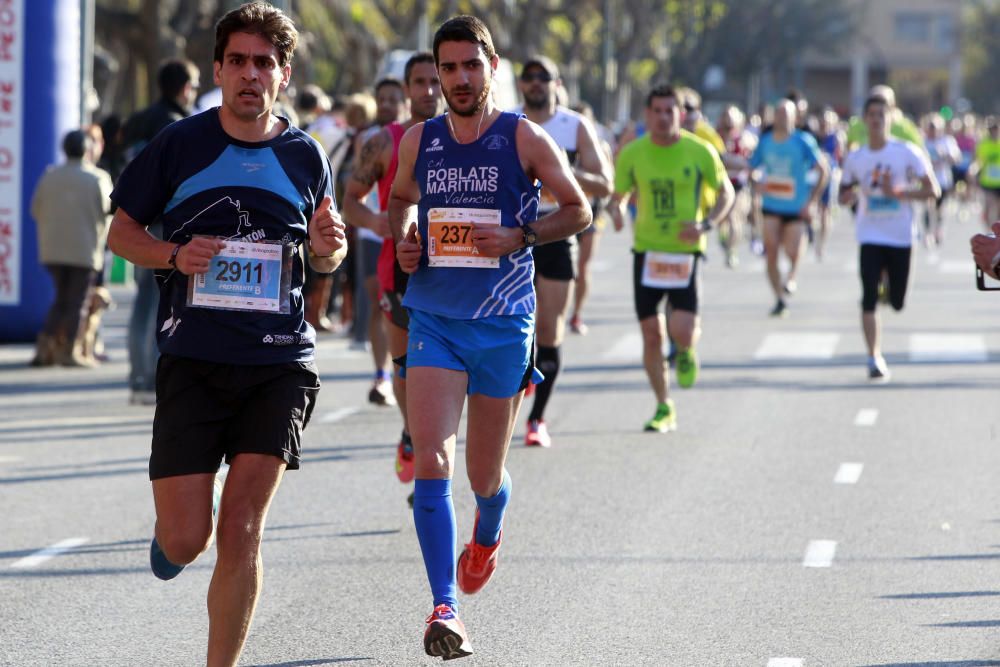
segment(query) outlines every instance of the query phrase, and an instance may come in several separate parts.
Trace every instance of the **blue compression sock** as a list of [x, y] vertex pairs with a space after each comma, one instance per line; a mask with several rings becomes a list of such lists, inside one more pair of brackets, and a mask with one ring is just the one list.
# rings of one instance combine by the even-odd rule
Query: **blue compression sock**
[[511, 489], [511, 482], [508, 472], [504, 469], [503, 478], [500, 488], [492, 498], [484, 498], [478, 495], [475, 496], [479, 512], [479, 520], [475, 537], [476, 543], [482, 546], [493, 546], [499, 541], [504, 513], [509, 502]]
[[415, 525], [435, 606], [445, 603], [457, 612], [456, 570], [457, 558], [456, 553], [457, 529], [452, 499], [450, 479], [416, 479], [414, 485], [414, 497], [413, 508]]

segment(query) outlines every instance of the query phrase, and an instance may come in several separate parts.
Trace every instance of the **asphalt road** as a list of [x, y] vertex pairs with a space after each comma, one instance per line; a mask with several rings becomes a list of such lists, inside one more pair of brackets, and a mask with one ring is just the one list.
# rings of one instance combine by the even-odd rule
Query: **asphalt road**
[[[714, 243], [705, 273], [701, 378], [693, 390], [674, 390], [681, 428], [668, 436], [640, 432], [655, 406], [639, 361], [640, 341], [632, 310], [628, 238], [605, 233], [598, 255], [586, 336], [569, 336], [564, 348], [564, 372], [549, 409], [552, 450], [526, 450], [520, 423], [508, 462], [514, 485], [497, 576], [480, 595], [460, 599], [475, 653], [464, 665], [633, 665], [813, 667], [818, 665], [955, 666], [1000, 665], [1000, 584], [1000, 501], [997, 399], [1000, 382], [1000, 293], [976, 293], [966, 239], [976, 226], [955, 223], [941, 252], [915, 250], [913, 282], [904, 313], [883, 313], [885, 352], [894, 377], [889, 385], [868, 385], [859, 321], [856, 249], [849, 224], [838, 226], [825, 261], [805, 260], [789, 319], [773, 320], [761, 262], [743, 249], [741, 266], [727, 270]], [[171, 583], [153, 579], [146, 560], [154, 513], [146, 472], [152, 409], [127, 406], [124, 341], [129, 295], [118, 288], [119, 309], [109, 315], [104, 334], [114, 360], [97, 370], [27, 369], [28, 345], [0, 345], [0, 664], [22, 666], [202, 665], [207, 632], [205, 596], [215, 556], [210, 552]], [[323, 338], [318, 354], [324, 387], [306, 438], [303, 469], [287, 475], [272, 508], [264, 545], [265, 586], [241, 665], [429, 665], [420, 640], [431, 602], [403, 486], [393, 476], [393, 455], [399, 424], [395, 411], [366, 404], [371, 361], [339, 337]], [[460, 537], [468, 540], [475, 507], [458, 460], [456, 495]]]

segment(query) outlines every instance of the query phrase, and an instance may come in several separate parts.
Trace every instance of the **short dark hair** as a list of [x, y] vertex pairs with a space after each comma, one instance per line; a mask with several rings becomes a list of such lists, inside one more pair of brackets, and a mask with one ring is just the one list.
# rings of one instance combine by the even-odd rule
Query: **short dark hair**
[[647, 108], [651, 107], [654, 98], [667, 97], [672, 97], [679, 102], [681, 101], [677, 91], [673, 86], [666, 84], [661, 84], [653, 87], [648, 94], [646, 100], [646, 106]]
[[377, 82], [374, 87], [375, 96], [384, 88], [388, 86], [396, 87], [402, 90], [403, 87], [401, 82], [394, 77], [385, 77]]
[[435, 64], [434, 54], [428, 51], [418, 51], [411, 56], [406, 63], [404, 69], [404, 76], [403, 80], [405, 84], [409, 85], [412, 70], [416, 65], [422, 63]]
[[67, 158], [74, 159], [82, 158], [90, 147], [92, 141], [89, 135], [83, 130], [77, 129], [69, 132], [63, 137], [62, 147], [63, 151]]
[[157, 80], [161, 96], [168, 99], [175, 99], [180, 95], [186, 85], [198, 75], [198, 69], [194, 63], [185, 59], [171, 59], [162, 64], [158, 71]]
[[298, 93], [295, 105], [297, 109], [307, 112], [315, 110], [319, 107], [319, 98], [314, 91], [308, 88], [305, 88]]
[[216, 25], [216, 37], [214, 53], [214, 61], [222, 63], [230, 35], [237, 32], [258, 35], [272, 44], [278, 52], [279, 66], [284, 67], [290, 63], [298, 41], [298, 33], [291, 19], [280, 10], [265, 2], [257, 1], [247, 3], [227, 13]]
[[801, 101], [806, 101], [804, 94], [797, 88], [793, 87], [788, 89], [786, 93], [785, 98], [791, 101], [797, 105]]
[[433, 56], [436, 65], [438, 63], [439, 47], [442, 42], [449, 41], [469, 42], [477, 44], [481, 47], [487, 59], [492, 59], [496, 54], [491, 34], [488, 28], [479, 18], [468, 15], [459, 15], [448, 20], [437, 29], [433, 41]]
[[892, 107], [884, 96], [878, 95], [874, 95], [867, 98], [864, 104], [863, 109], [863, 115], [866, 115], [872, 105], [879, 104], [885, 105], [888, 108]]

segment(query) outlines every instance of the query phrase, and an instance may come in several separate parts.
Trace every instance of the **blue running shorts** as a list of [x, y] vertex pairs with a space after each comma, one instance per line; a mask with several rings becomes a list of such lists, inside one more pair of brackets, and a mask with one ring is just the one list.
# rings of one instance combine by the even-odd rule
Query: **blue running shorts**
[[468, 395], [481, 394], [495, 398], [509, 398], [525, 388], [529, 382], [538, 383], [544, 378], [534, 367], [534, 314], [489, 317], [469, 320], [454, 319], [410, 308], [409, 341], [403, 372], [405, 378], [405, 369], [419, 367], [444, 368], [464, 372], [468, 375]]

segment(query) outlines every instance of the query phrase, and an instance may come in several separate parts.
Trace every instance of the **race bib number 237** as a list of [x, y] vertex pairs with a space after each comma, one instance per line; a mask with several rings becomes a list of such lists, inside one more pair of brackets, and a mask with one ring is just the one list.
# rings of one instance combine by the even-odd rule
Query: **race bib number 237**
[[499, 268], [499, 258], [481, 255], [472, 238], [473, 225], [501, 225], [501, 215], [499, 210], [491, 209], [449, 208], [433, 208], [428, 211], [428, 257], [429, 267]]

